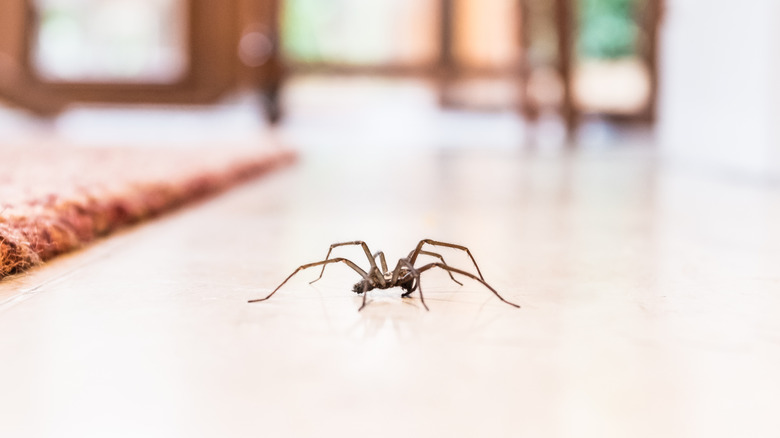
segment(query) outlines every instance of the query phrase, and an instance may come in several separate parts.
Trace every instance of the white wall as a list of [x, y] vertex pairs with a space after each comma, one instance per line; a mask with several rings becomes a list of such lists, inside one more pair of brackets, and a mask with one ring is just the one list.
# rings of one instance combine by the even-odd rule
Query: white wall
[[780, 2], [776, 0], [667, 0], [666, 14], [661, 29], [659, 111], [658, 128], [663, 152], [669, 159], [744, 175], [775, 178], [780, 177]]

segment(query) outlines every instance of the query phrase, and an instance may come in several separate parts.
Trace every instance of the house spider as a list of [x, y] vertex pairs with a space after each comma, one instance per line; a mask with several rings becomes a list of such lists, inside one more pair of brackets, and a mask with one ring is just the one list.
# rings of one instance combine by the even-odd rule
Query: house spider
[[[424, 300], [420, 280], [420, 274], [432, 268], [440, 268], [446, 270], [453, 281], [462, 285], [453, 275], [454, 273], [468, 277], [479, 282], [486, 287], [502, 301], [512, 306], [519, 308], [520, 306], [506, 300], [492, 287], [486, 283], [473, 256], [467, 247], [428, 239], [424, 239], [419, 242], [413, 251], [406, 257], [399, 260], [394, 270], [389, 272], [384, 253], [380, 251], [372, 255], [366, 243], [362, 241], [354, 241], [331, 244], [325, 260], [300, 266], [267, 296], [263, 298], [250, 300], [249, 303], [265, 301], [275, 294], [286, 282], [300, 271], [317, 266], [323, 266], [318, 278], [309, 283], [315, 282], [322, 278], [326, 265], [333, 263], [344, 263], [358, 273], [363, 279], [353, 286], [353, 292], [363, 295], [362, 304], [358, 310], [362, 310], [366, 305], [367, 292], [373, 289], [386, 289], [398, 286], [405, 290], [401, 297], [405, 298], [418, 289], [421, 301], [425, 309], [429, 310]], [[473, 263], [478, 276], [466, 271], [449, 266], [440, 254], [422, 249], [425, 244], [433, 246], [440, 246], [465, 251]], [[367, 273], [353, 262], [345, 258], [330, 258], [330, 254], [334, 248], [349, 245], [360, 245], [368, 258], [371, 267]], [[420, 254], [438, 258], [441, 262], [433, 262], [420, 267], [413, 266]], [[381, 271], [376, 262], [377, 258], [381, 266]]]

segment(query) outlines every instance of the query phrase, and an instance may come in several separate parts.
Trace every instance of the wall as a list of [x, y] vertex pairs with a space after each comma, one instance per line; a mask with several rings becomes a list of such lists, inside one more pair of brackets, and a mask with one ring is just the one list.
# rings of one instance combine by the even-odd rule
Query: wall
[[780, 86], [780, 34], [780, 6], [776, 0], [748, 0], [741, 2], [726, 0], [666, 0], [666, 9], [661, 31], [659, 77], [660, 81], [658, 123], [659, 135], [664, 155], [670, 160], [744, 176], [780, 179]]

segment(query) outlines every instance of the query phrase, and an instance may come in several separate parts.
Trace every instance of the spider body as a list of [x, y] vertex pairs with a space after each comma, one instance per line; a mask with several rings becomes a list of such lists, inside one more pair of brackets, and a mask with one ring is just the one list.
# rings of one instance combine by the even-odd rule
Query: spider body
[[397, 280], [394, 282], [392, 278], [392, 273], [387, 273], [381, 274], [384, 279], [384, 284], [380, 283], [369, 274], [369, 278], [357, 282], [353, 287], [353, 292], [360, 294], [376, 289], [389, 289], [395, 287], [400, 287], [405, 291], [404, 296], [412, 293], [415, 289], [415, 278], [408, 269], [402, 269], [401, 272]]
[[[310, 283], [318, 281], [323, 276], [326, 265], [334, 263], [343, 263], [347, 265], [360, 275], [362, 280], [353, 285], [353, 292], [364, 295], [360, 311], [366, 306], [367, 292], [374, 289], [387, 289], [399, 286], [403, 291], [402, 297], [406, 298], [415, 291], [419, 291], [420, 299], [425, 309], [429, 310], [425, 302], [420, 281], [420, 275], [429, 269], [438, 268], [445, 270], [453, 281], [461, 285], [454, 277], [453, 273], [470, 278], [479, 282], [486, 287], [502, 301], [514, 307], [521, 307], [504, 299], [496, 290], [486, 283], [470, 250], [464, 246], [427, 239], [420, 241], [407, 257], [400, 259], [393, 271], [389, 271], [384, 254], [380, 251], [372, 255], [364, 241], [355, 241], [331, 244], [325, 259], [318, 262], [301, 265], [266, 297], [249, 301], [250, 303], [263, 301], [268, 299], [272, 296], [292, 277], [302, 270], [317, 266], [323, 266], [319, 277]], [[423, 249], [425, 245], [445, 247], [462, 251], [468, 255], [474, 266], [476, 274], [450, 266], [446, 263], [442, 255]], [[369, 260], [370, 268], [367, 272], [353, 262], [345, 258], [329, 258], [334, 248], [348, 245], [360, 245]], [[441, 261], [430, 263], [419, 267], [414, 266], [420, 254], [437, 258]], [[377, 259], [382, 267], [377, 266]]]

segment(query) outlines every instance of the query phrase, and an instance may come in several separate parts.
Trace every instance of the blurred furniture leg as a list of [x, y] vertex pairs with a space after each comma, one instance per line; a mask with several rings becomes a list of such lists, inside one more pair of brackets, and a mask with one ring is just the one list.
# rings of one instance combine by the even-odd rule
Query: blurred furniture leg
[[571, 146], [575, 136], [579, 121], [579, 115], [573, 101], [572, 84], [573, 71], [572, 66], [574, 54], [574, 6], [571, 0], [556, 0], [556, 23], [558, 38], [558, 69], [562, 81], [563, 93], [560, 111], [565, 125], [567, 140]]
[[440, 0], [440, 15], [439, 30], [440, 46], [437, 77], [440, 107], [446, 107], [450, 106], [449, 89], [454, 79], [456, 67], [453, 50], [454, 18], [455, 9], [454, 0]]
[[536, 101], [532, 101], [529, 90], [529, 80], [533, 67], [531, 64], [529, 56], [530, 40], [530, 6], [527, 0], [520, 0], [518, 10], [520, 14], [518, 34], [519, 44], [521, 48], [520, 69], [520, 73], [518, 78], [519, 98], [518, 110], [525, 121], [529, 124], [535, 123], [538, 119], [539, 109]]
[[266, 108], [268, 121], [273, 124], [277, 123], [282, 117], [282, 111], [280, 101], [280, 92], [285, 76], [285, 71], [282, 58], [281, 49], [281, 37], [280, 24], [281, 20], [280, 11], [280, 0], [268, 0], [269, 16], [268, 20], [269, 38], [272, 43], [272, 52], [264, 70], [260, 72], [261, 78], [265, 83], [263, 89], [266, 99]]
[[641, 51], [650, 72], [650, 98], [645, 113], [640, 116], [645, 122], [654, 122], [656, 113], [658, 90], [658, 53], [659, 27], [663, 16], [664, 0], [651, 0], [646, 2], [644, 13], [640, 24], [646, 31], [648, 36], [645, 41], [646, 46]]
[[246, 88], [256, 91], [264, 109], [264, 116], [270, 123], [276, 123], [282, 117], [281, 106], [279, 100], [280, 92], [285, 75], [281, 52], [281, 15], [281, 0], [237, 0], [239, 9], [236, 18], [239, 31], [237, 43], [240, 62], [238, 66], [238, 78], [239, 84]]

